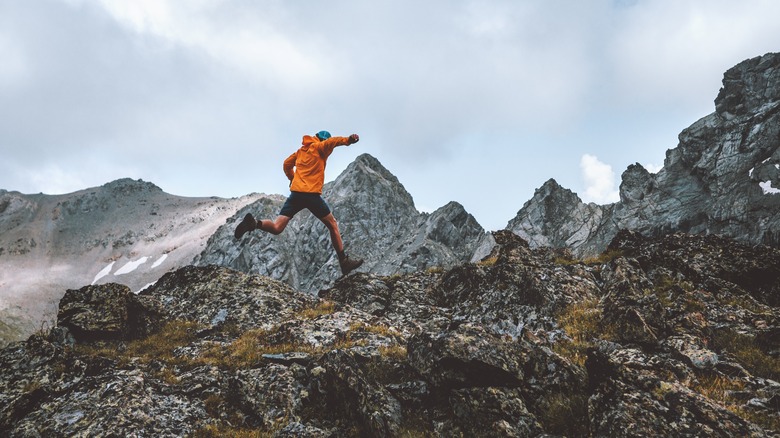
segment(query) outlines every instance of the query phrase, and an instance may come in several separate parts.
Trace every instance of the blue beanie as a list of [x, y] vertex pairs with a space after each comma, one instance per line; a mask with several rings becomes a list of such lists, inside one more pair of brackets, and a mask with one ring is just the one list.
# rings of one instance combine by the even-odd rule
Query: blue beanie
[[324, 131], [324, 130], [317, 133], [316, 136], [322, 141], [329, 139], [331, 136], [331, 135], [328, 131]]

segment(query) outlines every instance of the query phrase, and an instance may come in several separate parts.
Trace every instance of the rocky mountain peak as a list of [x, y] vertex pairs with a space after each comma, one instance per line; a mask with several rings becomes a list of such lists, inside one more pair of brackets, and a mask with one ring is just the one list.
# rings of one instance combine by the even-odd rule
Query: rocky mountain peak
[[335, 180], [325, 186], [322, 192], [330, 198], [349, 200], [349, 203], [360, 205], [375, 205], [377, 209], [386, 208], [398, 212], [397, 219], [401, 219], [403, 215], [416, 213], [413, 199], [401, 182], [374, 157], [369, 154], [365, 153], [357, 157]]
[[747, 60], [728, 70], [724, 73], [723, 86], [715, 100], [716, 112], [726, 118], [743, 115], [753, 112], [758, 112], [765, 105], [780, 101], [780, 87], [776, 84], [780, 83], [780, 53], [769, 53], [768, 54]]
[[[362, 271], [388, 275], [469, 261], [485, 231], [460, 204], [451, 203], [430, 214], [421, 213], [415, 207], [412, 197], [396, 177], [374, 157], [363, 153], [333, 181], [323, 187], [323, 196], [334, 211], [348, 254], [365, 259]], [[300, 290], [314, 292], [330, 284], [341, 275], [328, 234], [321, 223], [306, 211], [295, 217], [282, 235], [274, 236], [260, 232], [253, 232], [238, 243], [232, 237], [236, 223], [248, 212], [259, 218], [275, 218], [281, 206], [282, 200], [275, 204], [262, 200], [238, 212], [234, 218], [218, 230], [196, 261], [198, 265], [217, 264], [252, 273], [262, 274], [287, 283]]]
[[631, 165], [622, 175], [619, 203], [602, 206], [583, 203], [577, 196], [549, 181], [544, 184], [509, 223], [508, 228], [537, 246], [570, 247], [577, 256], [591, 256], [602, 252], [620, 229], [634, 230], [650, 236], [659, 236], [678, 231], [696, 234], [717, 234], [731, 237], [747, 243], [780, 246], [780, 109], [780, 54], [772, 53], [744, 61], [725, 73], [721, 89], [716, 100], [716, 111], [680, 132], [678, 146], [667, 151], [664, 167], [656, 174], [651, 174], [639, 164]]
[[125, 195], [131, 195], [141, 193], [153, 193], [155, 192], [162, 193], [162, 189], [154, 184], [150, 182], [143, 181], [142, 179], [134, 180], [130, 178], [123, 178], [105, 184], [101, 187], [118, 196]]
[[652, 191], [652, 185], [654, 181], [654, 176], [639, 163], [631, 164], [621, 176], [621, 183], [619, 189], [620, 202], [626, 204], [640, 202], [644, 199], [644, 194], [648, 192]]

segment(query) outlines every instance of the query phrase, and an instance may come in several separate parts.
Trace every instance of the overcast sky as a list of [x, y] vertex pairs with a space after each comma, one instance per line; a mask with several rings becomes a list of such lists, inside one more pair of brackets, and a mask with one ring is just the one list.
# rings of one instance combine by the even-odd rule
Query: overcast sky
[[743, 60], [780, 49], [779, 0], [525, 0], [260, 1], [241, 0], [0, 0], [0, 188], [28, 193], [64, 194], [125, 177], [148, 180], [175, 195], [232, 197], [254, 192], [289, 193], [281, 162], [300, 145], [302, 135], [328, 129], [333, 135], [361, 134], [361, 141], [353, 147], [336, 149], [328, 164], [327, 180], [333, 180], [359, 153], [371, 153], [401, 180], [421, 211], [432, 211], [452, 200], [460, 202], [487, 229], [501, 229], [545, 181], [552, 177], [587, 201], [602, 204], [616, 201], [621, 172], [636, 161], [654, 172], [663, 164], [666, 150], [676, 147], [679, 132], [712, 111], [724, 71]]

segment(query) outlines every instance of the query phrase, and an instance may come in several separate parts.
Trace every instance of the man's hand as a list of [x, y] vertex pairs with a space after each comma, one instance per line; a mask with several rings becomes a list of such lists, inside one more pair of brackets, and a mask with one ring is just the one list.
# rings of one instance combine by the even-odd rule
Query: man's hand
[[358, 134], [351, 134], [348, 139], [350, 145], [358, 142], [359, 140], [359, 138]]

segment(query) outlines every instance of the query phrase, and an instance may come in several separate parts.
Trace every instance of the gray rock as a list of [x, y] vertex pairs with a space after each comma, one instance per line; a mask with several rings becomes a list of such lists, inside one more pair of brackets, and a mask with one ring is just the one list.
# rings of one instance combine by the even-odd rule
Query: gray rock
[[619, 203], [601, 206], [582, 202], [574, 193], [562, 188], [552, 180], [544, 184], [508, 224], [506, 228], [528, 240], [532, 246], [570, 247], [576, 256], [593, 256], [603, 251], [620, 229], [630, 229], [649, 236], [658, 236], [673, 232], [724, 235], [747, 243], [780, 246], [780, 118], [780, 54], [771, 53], [745, 61], [724, 73], [723, 86], [715, 102], [716, 111], [693, 124], [680, 134], [678, 147], [667, 151], [663, 168], [656, 174], [651, 174], [639, 164], [629, 166], [622, 176]]
[[156, 303], [146, 300], [141, 300], [134, 295], [127, 286], [115, 284], [108, 284], [95, 286], [86, 286], [78, 290], [68, 290], [60, 302], [60, 307], [57, 323], [59, 327], [67, 328], [77, 341], [111, 340], [126, 340], [145, 336], [159, 328], [157, 322], [161, 313]]

